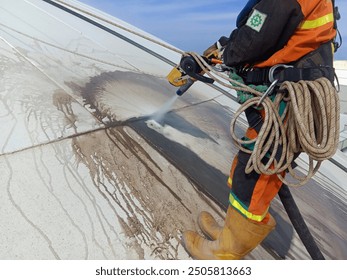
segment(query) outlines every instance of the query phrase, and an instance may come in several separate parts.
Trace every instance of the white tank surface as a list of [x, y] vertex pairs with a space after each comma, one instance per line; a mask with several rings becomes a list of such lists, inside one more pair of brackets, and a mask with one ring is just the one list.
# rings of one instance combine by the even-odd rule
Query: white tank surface
[[334, 67], [340, 83], [342, 85], [347, 85], [347, 61], [345, 60], [338, 60], [334, 61]]
[[334, 62], [334, 66], [336, 74], [338, 78], [338, 81], [340, 86], [340, 90], [339, 95], [341, 107], [341, 113], [345, 115], [347, 114], [347, 61], [343, 60], [339, 60]]
[[[228, 202], [229, 190], [226, 183], [232, 159], [237, 151], [230, 137], [229, 124], [238, 105], [225, 91], [197, 82], [181, 97], [174, 99], [176, 89], [169, 84], [165, 77], [180, 58], [181, 54], [158, 39], [120, 20], [74, 1], [13, 0], [1, 2], [0, 13], [0, 129], [0, 218], [2, 225], [0, 231], [0, 259], [65, 259], [190, 259], [180, 242], [183, 230], [199, 230], [196, 220], [198, 213], [203, 210], [209, 211], [222, 223]], [[333, 159], [324, 163], [320, 171], [305, 187], [291, 191], [311, 232], [326, 259], [347, 259], [347, 224], [346, 155], [338, 153]], [[278, 221], [276, 229], [247, 259], [311, 259], [294, 229], [279, 199], [275, 199], [270, 211]], [[241, 134], [245, 126], [241, 120], [237, 129]], [[164, 43], [160, 44], [151, 41], [148, 37]], [[305, 157], [299, 159], [305, 167]]]

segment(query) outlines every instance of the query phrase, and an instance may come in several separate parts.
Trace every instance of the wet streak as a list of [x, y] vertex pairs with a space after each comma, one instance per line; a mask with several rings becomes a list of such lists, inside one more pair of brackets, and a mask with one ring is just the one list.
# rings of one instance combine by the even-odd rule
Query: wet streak
[[[108, 147], [102, 147], [90, 141], [82, 141], [75, 138], [74, 147], [76, 151], [76, 155], [80, 157], [80, 164], [82, 163], [87, 166], [91, 173], [90, 175], [94, 183], [95, 188], [108, 204], [112, 210], [116, 218], [122, 226], [126, 234], [130, 237], [137, 236], [136, 229], [132, 229], [124, 220], [120, 215], [120, 211], [124, 213], [129, 221], [131, 221], [134, 214], [133, 203], [126, 196], [126, 192], [123, 191], [123, 175], [118, 172], [119, 166], [115, 165], [116, 160], [114, 152], [109, 155]], [[140, 243], [133, 248], [141, 251]], [[143, 253], [139, 253], [140, 259]], [[127, 160], [129, 159], [126, 155]]]
[[[66, 216], [68, 221], [69, 221], [73, 228], [77, 230], [81, 236], [81, 241], [83, 241], [85, 253], [83, 257], [87, 260], [88, 254], [88, 248], [87, 243], [86, 236], [82, 229], [77, 225], [72, 217], [65, 207], [64, 205], [64, 201], [59, 198], [52, 186], [49, 173], [48, 171], [48, 176], [43, 174], [42, 170], [41, 165], [44, 166], [44, 163], [42, 159], [42, 151], [40, 151], [41, 155], [41, 156], [38, 160], [36, 157], [36, 153], [33, 152], [33, 157], [36, 170], [41, 181], [49, 193], [51, 197], [53, 197], [55, 201], [56, 201], [60, 208]], [[48, 183], [46, 180], [47, 176], [49, 178]]]
[[[116, 257], [115, 249], [113, 245], [110, 240], [110, 236], [113, 234], [118, 237], [117, 232], [112, 228], [112, 224], [108, 222], [108, 221], [103, 211], [96, 202], [96, 198], [92, 191], [87, 187], [85, 181], [76, 170], [81, 162], [72, 163], [69, 159], [69, 153], [61, 151], [60, 147], [56, 147], [55, 150], [57, 159], [61, 161], [64, 169], [64, 176], [65, 182], [67, 186], [76, 199], [83, 205], [83, 209], [88, 218], [89, 223], [91, 227], [91, 233], [93, 241], [100, 250], [105, 258], [107, 260], [106, 248], [101, 245], [98, 241], [96, 237], [97, 236], [96, 232], [97, 222], [99, 223], [106, 238], [108, 242], [110, 248], [112, 252], [113, 257]], [[77, 184], [80, 188], [82, 193], [87, 197], [88, 197], [88, 201], [92, 204], [92, 209], [88, 208], [85, 200], [82, 199], [80, 194], [75, 190], [74, 185]], [[76, 154], [75, 152], [76, 157], [83, 156], [79, 150], [78, 145], [76, 146], [74, 138], [73, 142], [72, 147], [77, 149]], [[97, 221], [93, 221], [91, 214], [93, 209], [98, 218]], [[68, 176], [71, 176], [75, 179], [76, 183], [71, 182], [71, 179], [68, 179]], [[108, 197], [104, 196], [106, 202]], [[113, 209], [112, 205], [110, 204], [110, 209]], [[104, 193], [98, 192], [102, 195]]]
[[[83, 164], [87, 166], [90, 171], [90, 175], [95, 185], [99, 192], [112, 208], [115, 216], [122, 227], [124, 232], [129, 238], [125, 245], [137, 250], [138, 258], [143, 258], [144, 254], [143, 249], [144, 244], [153, 249], [154, 256], [161, 258], [175, 258], [177, 255], [177, 248], [171, 243], [174, 239], [176, 244], [179, 239], [175, 231], [183, 227], [173, 223], [168, 231], [167, 219], [173, 214], [165, 211], [154, 211], [153, 209], [157, 207], [152, 203], [159, 203], [160, 200], [147, 200], [146, 196], [158, 196], [160, 193], [154, 193], [150, 186], [152, 182], [159, 183], [176, 202], [181, 203], [180, 212], [190, 213], [190, 208], [184, 205], [181, 198], [170, 188], [166, 184], [160, 176], [161, 170], [156, 162], [152, 160], [143, 160], [150, 157], [144, 148], [133, 140], [124, 129], [121, 127], [112, 129], [103, 135], [103, 132], [96, 132], [93, 137], [79, 137], [74, 140], [74, 149], [79, 159], [79, 164]], [[136, 178], [137, 168], [142, 174], [143, 166], [147, 175], [145, 177], [141, 176], [143, 186], [140, 186]], [[171, 206], [170, 198], [163, 206], [165, 205], [164, 209]], [[156, 235], [157, 230], [162, 236], [164, 240]], [[130, 169], [131, 163], [136, 165]], [[117, 141], [117, 145], [113, 144]], [[163, 204], [165, 200], [163, 197]]]
[[[111, 132], [112, 136], [114, 137], [118, 140], [120, 139], [119, 134], [123, 139], [125, 141], [122, 141], [123, 147], [125, 147], [129, 149], [137, 158], [143, 165], [147, 167], [148, 172], [155, 178], [170, 192], [172, 196], [176, 198], [188, 212], [190, 212], [190, 210], [188, 206], [184, 205], [179, 195], [172, 191], [170, 187], [165, 182], [162, 178], [161, 178], [149, 167], [148, 162], [152, 162], [159, 170], [162, 170], [160, 166], [158, 166], [156, 162], [152, 159], [143, 147], [126, 134], [122, 128], [118, 128], [120, 129], [112, 129]], [[143, 159], [138, 155], [141, 154], [146, 159]]]
[[52, 241], [48, 235], [41, 228], [35, 224], [35, 222], [28, 217], [25, 212], [22, 208], [16, 201], [12, 193], [11, 188], [11, 182], [13, 179], [13, 170], [11, 164], [7, 158], [8, 157], [4, 156], [5, 161], [10, 172], [8, 180], [6, 189], [9, 200], [13, 206], [28, 224], [38, 233], [47, 244], [48, 247], [52, 255], [55, 259], [61, 259], [56, 249], [53, 245]]

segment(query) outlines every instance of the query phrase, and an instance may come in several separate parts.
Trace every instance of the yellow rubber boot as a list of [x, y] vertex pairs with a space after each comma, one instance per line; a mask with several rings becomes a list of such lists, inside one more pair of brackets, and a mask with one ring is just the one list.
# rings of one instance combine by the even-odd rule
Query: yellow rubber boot
[[274, 228], [276, 223], [271, 214], [268, 224], [263, 224], [254, 222], [244, 217], [232, 207], [229, 207], [228, 209], [224, 227], [216, 240], [210, 241], [204, 238], [192, 231], [186, 231], [183, 235], [183, 244], [187, 251], [194, 259], [207, 260], [229, 259], [234, 260], [242, 259], [245, 256], [261, 243]]
[[209, 212], [203, 211], [199, 214], [198, 219], [198, 224], [203, 233], [212, 240], [216, 240], [219, 236], [223, 229], [223, 227], [218, 224], [214, 218]]

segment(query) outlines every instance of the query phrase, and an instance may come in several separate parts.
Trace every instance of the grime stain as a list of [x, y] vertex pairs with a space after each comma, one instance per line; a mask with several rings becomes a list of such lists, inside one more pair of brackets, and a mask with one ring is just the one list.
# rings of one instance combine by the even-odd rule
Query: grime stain
[[53, 105], [56, 106], [57, 109], [67, 115], [72, 116], [74, 115], [72, 107], [73, 98], [68, 94], [64, 91], [60, 89], [56, 89], [52, 97], [53, 101]]
[[178, 255], [178, 245], [180, 241], [180, 232], [188, 227], [187, 220], [181, 218], [189, 216], [194, 205], [187, 206], [188, 201], [187, 195], [178, 194], [179, 185], [173, 185], [170, 177], [170, 186], [165, 181], [166, 174], [156, 160], [151, 159], [151, 157], [143, 146], [145, 143], [140, 144], [133, 140], [133, 136], [122, 126], [104, 131], [99, 131], [85, 137], [78, 137], [73, 139], [73, 147], [78, 163], [87, 166], [95, 187], [112, 208], [114, 217], [122, 228], [123, 234], [127, 235], [127, 240], [123, 245], [136, 251], [138, 255], [134, 258], [142, 259], [146, 257], [162, 259], [176, 259]]

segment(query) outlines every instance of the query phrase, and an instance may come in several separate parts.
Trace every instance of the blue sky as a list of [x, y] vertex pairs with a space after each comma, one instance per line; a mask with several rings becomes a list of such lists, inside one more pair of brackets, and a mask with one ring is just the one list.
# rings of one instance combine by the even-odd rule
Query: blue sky
[[[236, 17], [247, 1], [245, 0], [172, 0], [168, 1], [158, 0], [80, 0], [80, 2], [87, 4], [125, 21], [183, 50], [201, 52], [217, 40], [222, 35], [228, 36], [235, 27]], [[347, 60], [347, 0], [335, 0], [338, 6], [341, 14], [341, 19], [338, 23], [339, 29], [343, 39], [343, 45], [335, 55], [335, 59], [343, 60]]]

